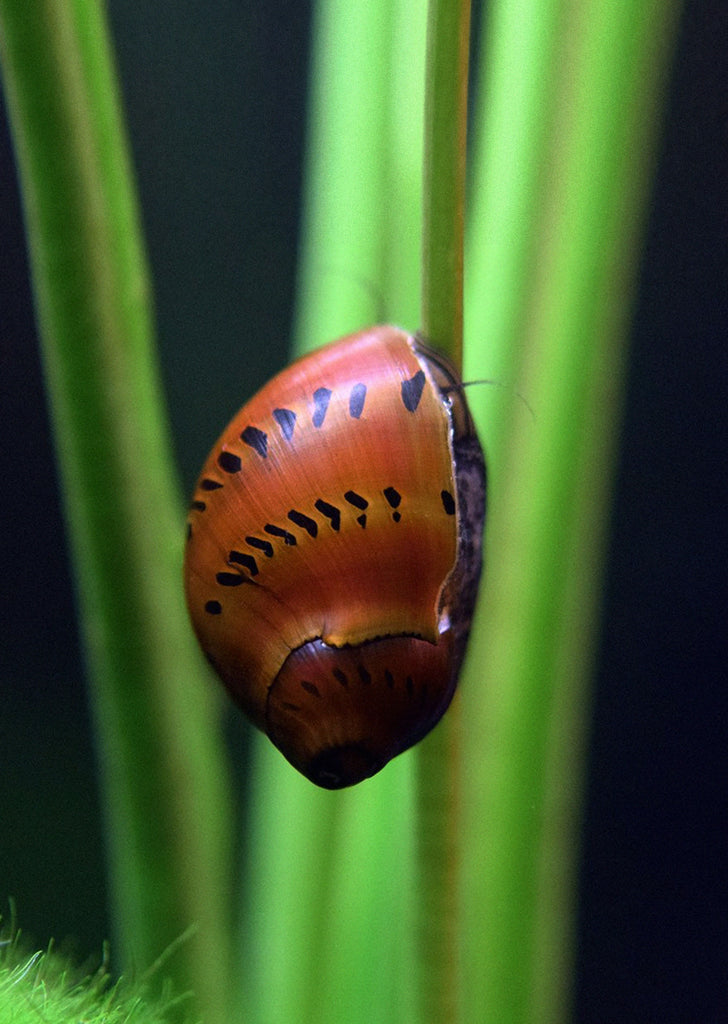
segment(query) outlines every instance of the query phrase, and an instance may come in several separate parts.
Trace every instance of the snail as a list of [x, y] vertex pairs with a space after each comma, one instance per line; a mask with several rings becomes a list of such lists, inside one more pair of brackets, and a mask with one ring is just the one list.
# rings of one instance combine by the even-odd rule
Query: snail
[[438, 722], [452, 699], [466, 646], [479, 581], [485, 508], [485, 464], [458, 374], [448, 361], [415, 337], [394, 326], [380, 325], [352, 334], [292, 363], [241, 408], [215, 444], [200, 474], [189, 511], [184, 571], [186, 597], [193, 626], [204, 652], [236, 703], [301, 773], [318, 786], [334, 790], [360, 782], [421, 739]]

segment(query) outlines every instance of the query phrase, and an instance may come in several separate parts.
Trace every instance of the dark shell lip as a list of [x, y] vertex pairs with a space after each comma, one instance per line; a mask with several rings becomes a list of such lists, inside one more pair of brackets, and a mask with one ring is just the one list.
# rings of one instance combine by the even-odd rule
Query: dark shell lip
[[267, 693], [265, 724], [267, 735], [289, 761], [314, 784], [330, 790], [353, 785], [379, 772], [390, 760], [413, 745], [436, 724], [452, 698], [456, 681], [452, 631], [446, 632], [437, 644], [404, 634], [364, 642], [356, 646], [334, 647], [317, 638], [292, 651]]
[[303, 771], [310, 781], [322, 788], [336, 790], [354, 785], [376, 774], [383, 766], [383, 762], [362, 745], [354, 743], [327, 748], [319, 753]]

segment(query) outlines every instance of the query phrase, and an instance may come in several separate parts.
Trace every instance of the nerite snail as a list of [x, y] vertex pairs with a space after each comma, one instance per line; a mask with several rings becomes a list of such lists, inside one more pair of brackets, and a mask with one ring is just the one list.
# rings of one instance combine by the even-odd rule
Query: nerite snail
[[379, 326], [346, 337], [295, 362], [272, 380], [240, 410], [215, 444], [201, 472], [189, 513], [185, 569], [186, 596], [194, 628], [205, 653], [237, 703], [295, 767], [315, 784], [332, 789], [351, 785], [376, 773], [392, 758], [418, 741], [437, 723], [451, 701], [467, 641], [481, 567], [481, 542], [485, 513], [485, 465], [460, 380], [449, 362], [397, 327]]

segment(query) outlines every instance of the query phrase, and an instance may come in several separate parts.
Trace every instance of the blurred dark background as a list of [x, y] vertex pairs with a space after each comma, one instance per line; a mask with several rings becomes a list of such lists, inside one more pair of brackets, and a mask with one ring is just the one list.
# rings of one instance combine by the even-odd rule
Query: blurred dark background
[[[627, 406], [612, 521], [603, 626], [597, 674], [581, 870], [576, 1022], [728, 1022], [728, 940], [726, 886], [726, 517], [728, 366], [727, 95], [728, 9], [723, 0], [689, 0], [682, 20], [632, 333]], [[184, 488], [188, 491], [210, 443], [243, 398], [286, 361], [294, 285], [310, 10], [307, 3], [273, 0], [262, 6], [224, 0], [213, 10], [189, 1], [143, 5], [111, 0], [110, 7], [154, 275], [163, 366]], [[43, 393], [12, 154], [4, 112], [0, 116], [0, 480], [4, 481], [0, 536], [0, 913], [7, 915], [6, 895], [14, 896], [22, 929], [39, 945], [69, 936], [81, 955], [96, 951], [108, 933], [99, 806], [69, 567]], [[266, 364], [250, 367], [248, 346], [258, 341]]]

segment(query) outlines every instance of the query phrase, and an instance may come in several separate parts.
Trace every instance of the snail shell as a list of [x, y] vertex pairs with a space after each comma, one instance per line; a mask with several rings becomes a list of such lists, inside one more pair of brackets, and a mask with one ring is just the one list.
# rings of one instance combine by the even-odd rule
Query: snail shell
[[449, 362], [397, 327], [377, 326], [343, 338], [295, 362], [272, 380], [238, 412], [214, 446], [201, 472], [189, 513], [185, 568], [186, 597], [193, 625], [204, 651], [236, 702], [300, 772], [317, 785], [335, 790], [375, 774], [392, 758], [418, 741], [437, 723], [451, 701], [467, 641], [481, 567], [481, 546], [485, 512], [485, 464], [459, 378]]

